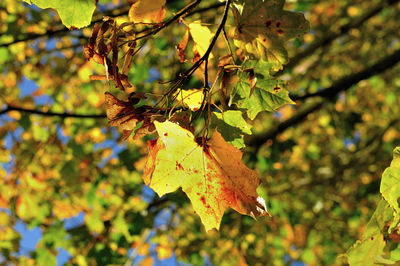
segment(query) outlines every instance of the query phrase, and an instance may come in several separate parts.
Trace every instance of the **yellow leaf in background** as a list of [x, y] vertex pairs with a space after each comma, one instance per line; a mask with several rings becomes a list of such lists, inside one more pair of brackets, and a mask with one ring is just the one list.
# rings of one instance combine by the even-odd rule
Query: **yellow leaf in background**
[[100, 94], [96, 92], [92, 91], [93, 92], [88, 93], [87, 98], [88, 102], [93, 106], [95, 107], [99, 107], [102, 106], [105, 100], [105, 99], [103, 95], [104, 94]]
[[158, 243], [159, 244], [156, 248], [157, 253], [158, 255], [158, 259], [162, 260], [170, 258], [172, 256], [173, 250], [171, 247], [171, 239], [166, 235], [162, 235], [159, 240]]
[[89, 64], [84, 64], [78, 71], [78, 75], [81, 81], [84, 82], [89, 82], [90, 80], [90, 75], [92, 75], [93, 74], [92, 69]]
[[149, 243], [145, 243], [139, 247], [137, 252], [138, 252], [139, 255], [144, 256], [148, 255], [149, 253], [150, 245]]
[[261, 181], [256, 172], [248, 168], [241, 160], [242, 152], [226, 142], [216, 130], [204, 146], [200, 146], [201, 140], [196, 140], [191, 132], [172, 122], [168, 121], [163, 123], [154, 122], [159, 136], [158, 141], [149, 141], [149, 160], [144, 171], [143, 179], [160, 197], [181, 187], [192, 203], [194, 211], [200, 216], [207, 232], [213, 228], [219, 229], [220, 223], [224, 212], [229, 206], [240, 213], [256, 217], [268, 214], [264, 200], [258, 196], [256, 189]]
[[165, 0], [136, 0], [131, 6], [129, 12], [129, 18], [132, 22], [139, 23], [161, 23], [165, 17]]
[[54, 201], [52, 211], [55, 216], [61, 220], [66, 218], [70, 218], [74, 216], [78, 215], [81, 210], [81, 208], [76, 208], [75, 203], [73, 206], [72, 203], [63, 201]]
[[19, 120], [21, 117], [21, 113], [18, 111], [13, 111], [15, 110], [8, 112], [8, 116], [15, 119], [15, 120]]
[[[208, 27], [201, 25], [201, 21], [196, 21], [194, 22], [189, 24], [188, 26], [192, 37], [194, 42], [194, 50], [198, 50], [196, 51], [201, 55], [199, 56], [203, 56], [208, 48], [214, 35], [209, 29]], [[214, 58], [213, 57], [211, 53], [209, 59], [210, 59]]]
[[173, 252], [172, 248], [168, 246], [157, 246], [156, 249], [156, 251], [158, 255], [158, 259], [161, 260], [167, 259], [171, 257]]
[[202, 90], [196, 89], [192, 89], [190, 90], [180, 90], [180, 91], [176, 99], [177, 101], [181, 101], [184, 105], [190, 109], [190, 110], [195, 111], [199, 110], [203, 101], [204, 95]]
[[96, 127], [89, 131], [89, 133], [91, 137], [92, 141], [96, 142], [97, 143], [103, 142], [106, 138], [105, 134], [103, 134], [100, 128]]
[[47, 187], [46, 183], [31, 176], [32, 175], [27, 175], [26, 178], [26, 182], [29, 187], [30, 188], [37, 191], [42, 191], [46, 189]]
[[24, 220], [28, 220], [38, 215], [38, 201], [37, 203], [38, 198], [32, 197], [31, 195], [27, 194], [20, 194], [18, 197], [16, 204], [16, 210], [17, 214], [20, 218]]
[[153, 258], [151, 257], [147, 257], [140, 262], [140, 266], [153, 266], [154, 264]]

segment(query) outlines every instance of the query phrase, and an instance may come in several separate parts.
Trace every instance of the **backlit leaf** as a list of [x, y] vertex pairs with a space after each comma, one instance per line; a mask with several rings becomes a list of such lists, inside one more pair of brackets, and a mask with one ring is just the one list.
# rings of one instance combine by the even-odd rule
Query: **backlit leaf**
[[[239, 80], [235, 85], [231, 97], [233, 97], [232, 101], [237, 104], [238, 108], [247, 109], [247, 113], [250, 119], [254, 119], [260, 111], [274, 111], [280, 107], [287, 104], [291, 104], [295, 103], [289, 98], [289, 93], [286, 89], [286, 81], [278, 80], [271, 76], [269, 72], [275, 63], [268, 63], [262, 60], [257, 61], [251, 60], [243, 63], [241, 72], [239, 70]], [[248, 72], [247, 70], [252, 69], [257, 79], [255, 86], [251, 84], [253, 81], [248, 78]]]
[[389, 206], [385, 200], [381, 200], [373, 216], [369, 222], [363, 234], [362, 240], [357, 241], [349, 250], [347, 254], [350, 265], [358, 265], [362, 266], [375, 265], [376, 260], [380, 258], [384, 254], [383, 249], [385, 246], [384, 236], [382, 231], [385, 225], [385, 223], [391, 220], [393, 216], [393, 209]]
[[393, 159], [390, 166], [384, 172], [382, 176], [380, 191], [384, 198], [395, 211], [398, 216], [400, 213], [400, 209], [398, 201], [400, 197], [400, 147], [397, 147], [393, 153]]
[[217, 129], [225, 140], [232, 145], [237, 148], [241, 148], [245, 147], [243, 139], [244, 134], [252, 135], [251, 129], [251, 125], [249, 125], [243, 117], [243, 112], [236, 110], [229, 110], [222, 113], [212, 112], [212, 123]]
[[165, 17], [165, 0], [136, 0], [131, 6], [129, 12], [129, 17], [132, 22], [139, 23], [161, 23]]
[[46, 0], [23, 0], [30, 4], [34, 4], [42, 9], [51, 8], [55, 9], [58, 13], [60, 17], [62, 22], [65, 26], [69, 28], [73, 27], [80, 28], [84, 27], [90, 24], [93, 13], [96, 7], [95, 0], [64, 0], [60, 1]]
[[277, 63], [276, 70], [288, 62], [288, 55], [284, 46], [286, 41], [293, 38], [301, 35], [309, 31], [310, 25], [305, 19], [303, 14], [283, 10], [284, 0], [253, 0], [251, 1], [246, 1], [241, 13], [235, 8], [235, 19], [237, 25], [235, 33], [235, 44], [240, 47], [248, 53], [257, 57], [266, 59], [267, 61]]
[[258, 174], [245, 166], [241, 160], [242, 154], [239, 150], [226, 142], [216, 130], [212, 138], [203, 146], [199, 145], [191, 132], [171, 122], [167, 121], [163, 123], [154, 122], [160, 139], [149, 142], [149, 157], [143, 176], [144, 181], [160, 196], [174, 191], [181, 187], [191, 201], [194, 209], [201, 219], [207, 231], [213, 228], [219, 229], [221, 219], [225, 210], [230, 207], [242, 214], [246, 214], [255, 217], [267, 214], [264, 200], [258, 196], [256, 189], [260, 182]]
[[[208, 48], [211, 41], [214, 35], [207, 26], [205, 26], [201, 25], [201, 21], [196, 21], [188, 25], [190, 33], [193, 39], [194, 43], [193, 50], [198, 52], [201, 56], [203, 56]], [[213, 59], [212, 53], [209, 58], [209, 59]]]
[[177, 96], [176, 100], [181, 102], [191, 110], [194, 111], [198, 111], [201, 106], [204, 97], [203, 90], [195, 89], [192, 89], [188, 90], [180, 90]]

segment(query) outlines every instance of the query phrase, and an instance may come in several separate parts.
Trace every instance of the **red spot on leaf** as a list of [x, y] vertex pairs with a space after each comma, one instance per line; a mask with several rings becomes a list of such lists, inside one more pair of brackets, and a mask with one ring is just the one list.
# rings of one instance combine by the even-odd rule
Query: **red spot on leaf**
[[279, 28], [281, 24], [281, 22], [279, 20], [276, 24], [276, 27]]
[[206, 200], [204, 195], [200, 197], [200, 199], [204, 205], [206, 204]]
[[168, 133], [164, 133], [164, 136], [168, 136]]
[[267, 20], [265, 23], [266, 28], [267, 27], [270, 27], [272, 23], [272, 20]]
[[184, 170], [184, 169], [180, 163], [179, 164], [177, 160], [176, 163], [176, 170]]
[[283, 34], [283, 30], [282, 29], [278, 29], [277, 28], [276, 33], [281, 34]]

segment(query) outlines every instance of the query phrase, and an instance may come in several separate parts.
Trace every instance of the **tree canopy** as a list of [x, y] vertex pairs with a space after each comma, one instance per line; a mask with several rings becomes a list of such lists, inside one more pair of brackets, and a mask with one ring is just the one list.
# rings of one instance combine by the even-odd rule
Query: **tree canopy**
[[[399, 38], [400, 4], [398, 0], [329, 0], [325, 1], [243, 0], [212, 1], [208, 0], [104, 0], [26, 1], [3, 0], [0, 4], [0, 203], [0, 262], [25, 265], [137, 265], [157, 265], [161, 263], [203, 265], [291, 265], [296, 263], [314, 265], [356, 265], [393, 264], [400, 260], [399, 212], [400, 182], [399, 158], [400, 134], [400, 43]], [[33, 244], [26, 246], [25, 231], [39, 232]]]

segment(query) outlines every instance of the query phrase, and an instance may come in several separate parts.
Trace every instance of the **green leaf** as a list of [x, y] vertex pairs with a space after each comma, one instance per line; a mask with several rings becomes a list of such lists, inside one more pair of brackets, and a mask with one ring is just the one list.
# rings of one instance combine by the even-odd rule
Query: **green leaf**
[[235, 45], [236, 45], [255, 57], [265, 59], [270, 62], [277, 62], [277, 69], [279, 69], [288, 62], [288, 54], [284, 46], [285, 42], [292, 38], [297, 37], [309, 31], [310, 27], [303, 14], [283, 10], [284, 0], [252, 0], [245, 3], [241, 13], [238, 9], [234, 9], [235, 19], [237, 25], [235, 33]]
[[348, 259], [350, 265], [358, 265], [362, 266], [375, 265], [373, 264], [378, 261], [387, 260], [380, 257], [384, 254], [383, 250], [385, 246], [384, 236], [381, 231], [384, 229], [385, 223], [391, 220], [393, 216], [393, 210], [388, 204], [385, 200], [381, 200], [371, 219], [367, 225], [361, 241], [356, 242], [353, 247], [351, 247], [347, 253]]
[[400, 195], [400, 146], [394, 149], [393, 155], [393, 159], [390, 166], [383, 173], [381, 182], [380, 191], [384, 198], [395, 211], [398, 217], [400, 213], [400, 208], [398, 202]]
[[[239, 108], [247, 109], [247, 114], [252, 121], [260, 111], [274, 111], [284, 105], [289, 104], [295, 104], [289, 97], [289, 93], [286, 89], [286, 82], [284, 81], [273, 78], [269, 72], [274, 67], [275, 63], [269, 63], [262, 60], [257, 61], [253, 60], [244, 62], [239, 73], [239, 80], [235, 85], [232, 93], [233, 95], [233, 103], [236, 103]], [[255, 87], [251, 87], [249, 79], [249, 71], [253, 70], [256, 80]]]
[[219, 113], [215, 112], [212, 113], [212, 123], [213, 127], [216, 127], [226, 141], [231, 144], [237, 148], [242, 148], [246, 145], [244, 145], [243, 135], [245, 134], [252, 135], [251, 129], [251, 125], [249, 125], [243, 117], [243, 112], [235, 110], [230, 110], [223, 113]]
[[34, 4], [40, 8], [44, 9], [49, 8], [55, 9], [58, 13], [60, 17], [62, 22], [65, 26], [69, 28], [73, 27], [80, 28], [84, 27], [90, 24], [93, 13], [96, 7], [95, 0], [41, 0], [23, 0], [30, 4]]
[[57, 260], [55, 255], [51, 253], [48, 249], [44, 248], [37, 248], [36, 251], [36, 265], [57, 265]]

